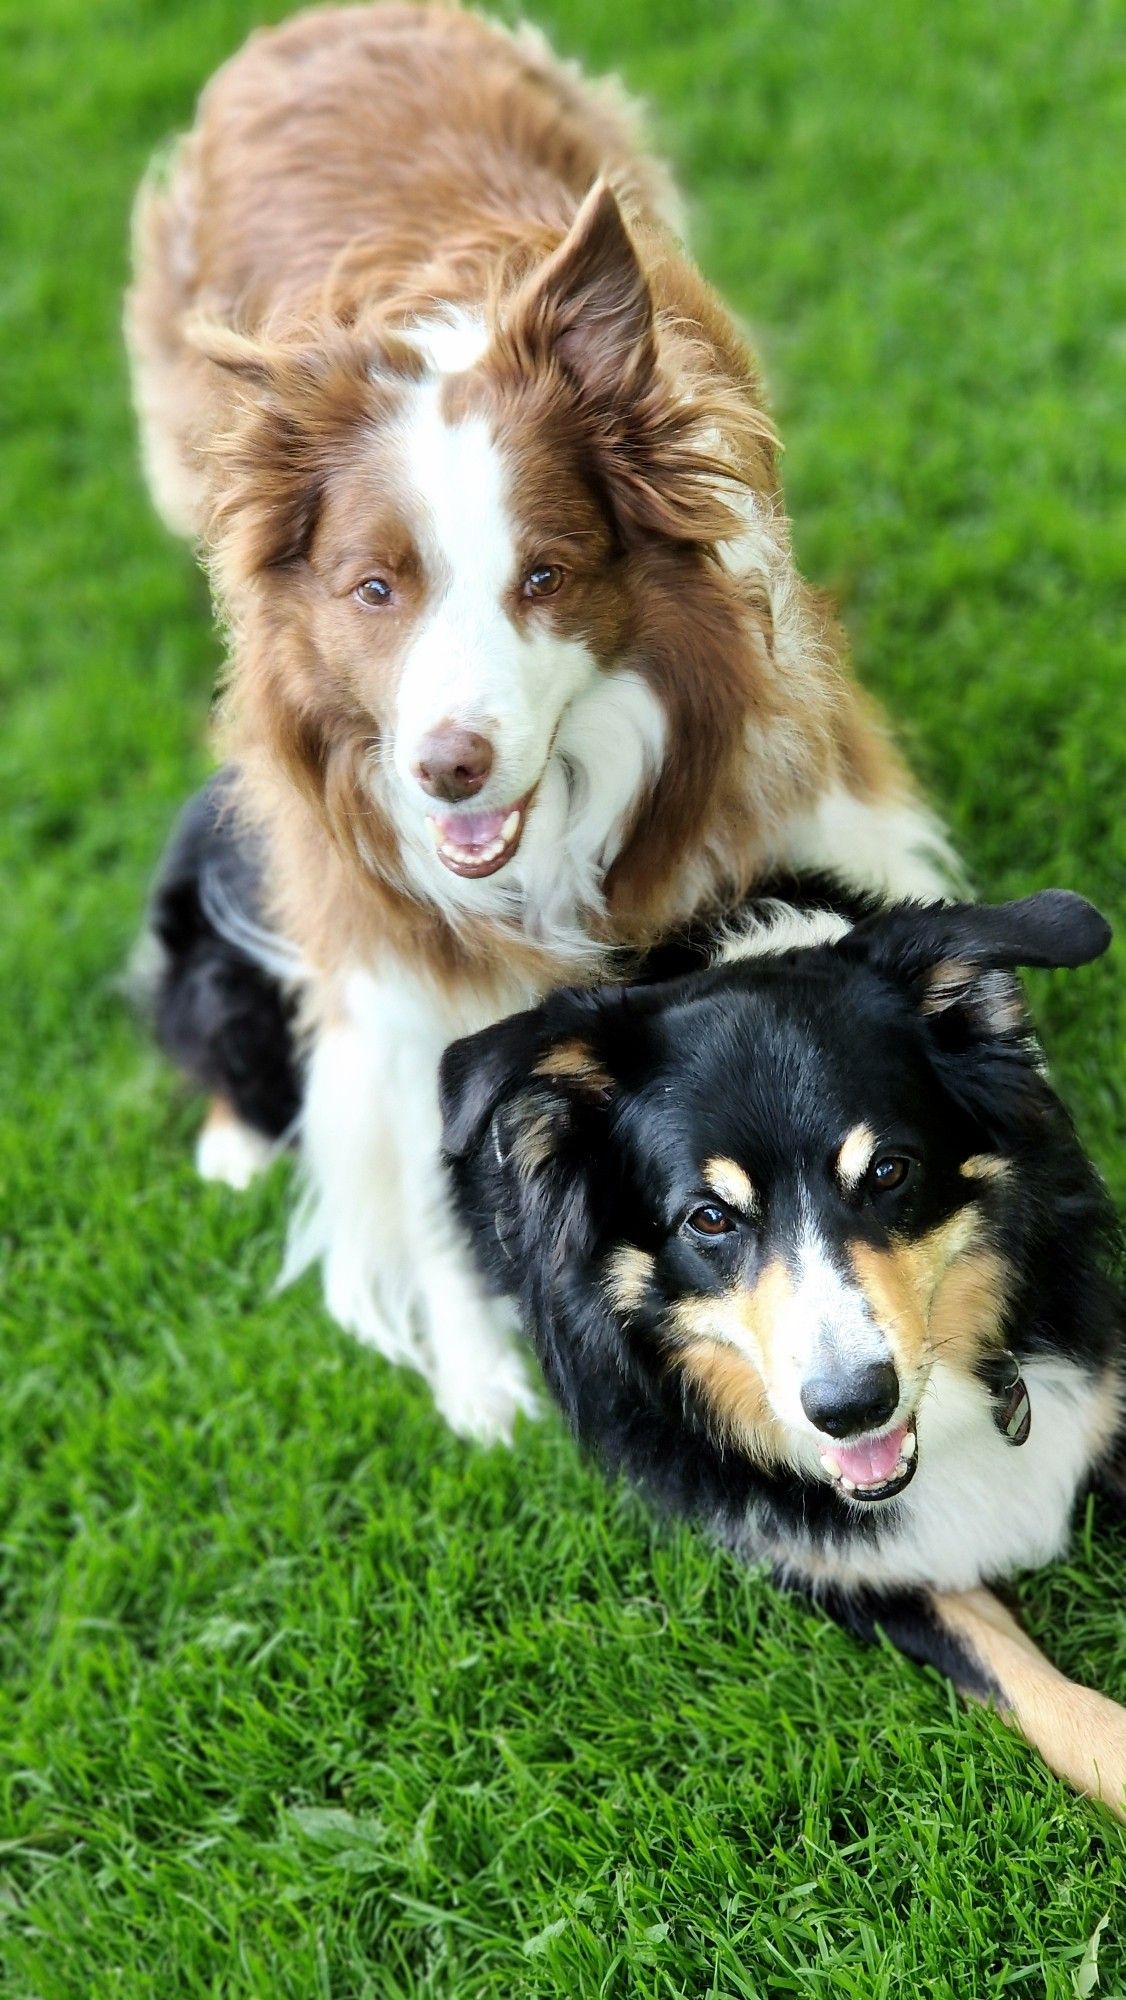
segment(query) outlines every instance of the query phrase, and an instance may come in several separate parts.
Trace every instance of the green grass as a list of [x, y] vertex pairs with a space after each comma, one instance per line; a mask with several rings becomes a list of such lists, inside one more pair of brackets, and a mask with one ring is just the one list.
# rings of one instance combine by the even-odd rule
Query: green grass
[[[884, 1650], [869, 1655], [767, 1584], [602, 1487], [553, 1422], [523, 1434], [513, 1455], [470, 1450], [442, 1431], [422, 1391], [328, 1327], [311, 1290], [269, 1299], [285, 1203], [284, 1173], [243, 1201], [198, 1186], [186, 1163], [195, 1113], [136, 1035], [117, 990], [150, 870], [175, 805], [206, 768], [206, 693], [219, 657], [201, 579], [153, 521], [138, 477], [118, 330], [129, 194], [152, 146], [187, 120], [196, 88], [253, 20], [242, 0], [5, 0], [1, 12], [0, 487], [0, 1331], [3, 1336], [0, 1937], [4, 2000], [221, 1995], [307, 2000], [829, 1995], [1068, 1998], [1085, 1944], [1105, 1911], [1098, 1993], [1126, 1992], [1126, 1843], [1109, 1816], [1067, 1794], [999, 1724]], [[998, 895], [1061, 880], [1126, 918], [1122, 632], [1126, 603], [1126, 46], [1120, 9], [1090, 0], [873, 6], [866, 0], [553, 0], [538, 10], [567, 47], [648, 91], [692, 197], [703, 264], [755, 326], [775, 389], [802, 562], [840, 595], [863, 676], [891, 705], [980, 882]], [[1036, 988], [1053, 1060], [1117, 1194], [1126, 1195], [1126, 1000], [1114, 960]], [[1089, 1516], [1069, 1564], [1023, 1584], [1027, 1622], [1066, 1669], [1126, 1698], [1123, 1540]]]

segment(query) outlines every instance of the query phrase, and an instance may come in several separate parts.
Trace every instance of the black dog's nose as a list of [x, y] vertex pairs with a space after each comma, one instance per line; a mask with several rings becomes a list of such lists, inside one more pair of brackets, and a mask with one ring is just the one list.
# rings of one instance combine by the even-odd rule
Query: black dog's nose
[[842, 1439], [877, 1429], [893, 1415], [899, 1401], [900, 1387], [895, 1367], [888, 1361], [868, 1364], [852, 1373], [816, 1375], [802, 1385], [800, 1401], [807, 1418], [820, 1431], [834, 1438]]

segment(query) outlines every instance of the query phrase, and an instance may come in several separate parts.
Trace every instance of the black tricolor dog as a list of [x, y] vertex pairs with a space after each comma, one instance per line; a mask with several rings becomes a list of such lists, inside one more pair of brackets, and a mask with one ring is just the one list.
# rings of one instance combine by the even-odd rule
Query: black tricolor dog
[[1096, 1479], [1122, 1494], [1124, 1339], [1110, 1204], [1044, 1071], [1014, 968], [1081, 966], [1107, 949], [1109, 927], [1081, 898], [1054, 889], [1005, 906], [863, 907], [819, 881], [756, 900], [727, 931], [654, 957], [658, 982], [564, 992], [449, 1049], [441, 1077], [447, 1156], [458, 1209], [492, 1288], [515, 1296], [550, 1387], [582, 1442], [664, 1505], [694, 1517], [744, 1557], [763, 1560], [859, 1635], [881, 1627], [898, 1646], [1009, 1713], [1062, 1776], [1121, 1809], [1126, 1778], [1126, 1709], [1059, 1676], [985, 1586], [1062, 1551], [1077, 1496]]

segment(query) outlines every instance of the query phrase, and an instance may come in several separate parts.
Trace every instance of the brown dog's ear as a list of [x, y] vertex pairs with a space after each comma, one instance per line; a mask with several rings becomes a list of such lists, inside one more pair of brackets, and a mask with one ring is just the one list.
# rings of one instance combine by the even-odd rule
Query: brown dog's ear
[[593, 402], [632, 394], [652, 377], [656, 359], [652, 300], [638, 256], [612, 190], [600, 179], [586, 196], [564, 240], [527, 282], [512, 304], [509, 317], [510, 337], [533, 359], [552, 358]]
[[373, 345], [351, 329], [333, 324], [314, 338], [278, 340], [199, 317], [190, 323], [189, 336], [197, 351], [235, 380], [229, 411], [202, 442], [212, 498], [205, 533], [219, 592], [226, 597], [260, 572], [290, 564], [306, 550], [317, 517], [323, 485], [340, 458], [343, 440], [352, 432], [375, 423], [390, 405], [395, 386], [373, 380]]
[[184, 323], [184, 337], [188, 345], [203, 358], [227, 372], [260, 386], [269, 386], [277, 380], [287, 357], [287, 351], [274, 342], [241, 332], [229, 324], [197, 313]]
[[[515, 294], [505, 314], [497, 351], [518, 376], [553, 369], [570, 385], [624, 536], [642, 533], [706, 545], [731, 537], [744, 525], [734, 500], [773, 445], [773, 431], [747, 388], [718, 379], [714, 367], [701, 367], [700, 350], [666, 328], [660, 355], [653, 300], [642, 259], [612, 189], [600, 179], [584, 199], [565, 238]], [[669, 362], [673, 345], [680, 358]]]

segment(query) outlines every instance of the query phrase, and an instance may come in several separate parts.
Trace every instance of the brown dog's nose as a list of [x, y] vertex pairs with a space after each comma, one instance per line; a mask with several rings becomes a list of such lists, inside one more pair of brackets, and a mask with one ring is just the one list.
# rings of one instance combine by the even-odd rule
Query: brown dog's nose
[[493, 747], [484, 736], [451, 722], [445, 722], [422, 739], [414, 766], [414, 773], [426, 794], [446, 802], [456, 802], [470, 798], [481, 790], [491, 771], [493, 763]]

